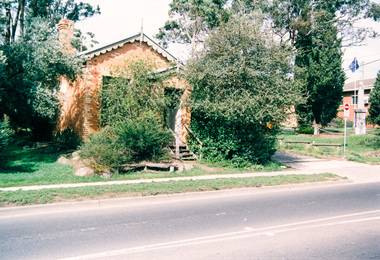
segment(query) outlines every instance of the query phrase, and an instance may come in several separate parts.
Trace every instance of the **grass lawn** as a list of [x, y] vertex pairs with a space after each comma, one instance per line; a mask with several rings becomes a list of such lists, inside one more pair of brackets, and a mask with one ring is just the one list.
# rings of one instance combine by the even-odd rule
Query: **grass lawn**
[[286, 184], [295, 184], [309, 182], [336, 181], [342, 179], [341, 177], [327, 173], [322, 174], [306, 175], [291, 175], [267, 176], [244, 178], [214, 179], [216, 180], [195, 180], [159, 182], [122, 185], [91, 186], [76, 188], [45, 189], [30, 191], [0, 191], [0, 206], [14, 206], [36, 204], [43, 204], [57, 202], [71, 201], [73, 200], [78, 201], [92, 199], [97, 199], [138, 196], [144, 196], [164, 194], [170, 194], [187, 192], [206, 191], [239, 188], [270, 186]]
[[[73, 200], [77, 201], [91, 199], [107, 198], [131, 196], [141, 196], [215, 190], [250, 187], [271, 186], [284, 184], [328, 181], [341, 179], [341, 177], [326, 173], [313, 175], [286, 175], [267, 177], [236, 178], [192, 181], [174, 181], [155, 183], [148, 183], [121, 185], [92, 186], [76, 188], [45, 189], [32, 191], [0, 191], [0, 206], [11, 206], [20, 205], [41, 204]], [[143, 179], [206, 175], [213, 174], [226, 174], [259, 171], [281, 171], [280, 165], [275, 163], [265, 166], [258, 165], [250, 168], [241, 169], [225, 168], [218, 167], [216, 171], [209, 172], [196, 165], [192, 170], [180, 172], [130, 172], [126, 174], [118, 174], [109, 179], [105, 179], [99, 176], [79, 177], [73, 174], [73, 166], [57, 163], [57, 159], [61, 154], [47, 154], [44, 149], [23, 148], [15, 146], [5, 148], [0, 158], [0, 187], [10, 187], [51, 184], [94, 182], [120, 180]]]
[[345, 158], [348, 160], [372, 164], [380, 164], [380, 129], [368, 129], [367, 134], [365, 135], [355, 135], [352, 129], [348, 129], [346, 141], [346, 152], [344, 153], [343, 145], [344, 143], [344, 129], [340, 128], [336, 128], [332, 129], [327, 129], [327, 133], [324, 133], [318, 136], [302, 134], [297, 134], [291, 131], [283, 132], [278, 136], [284, 137], [284, 141], [288, 140], [297, 141], [309, 141], [317, 143], [338, 143], [343, 144], [338, 154], [336, 147], [321, 147], [317, 150], [312, 147], [305, 149], [305, 144], [292, 144], [289, 149], [286, 144], [279, 146], [279, 150], [305, 155], [308, 155], [320, 158]]
[[218, 168], [218, 170], [210, 172], [196, 166], [191, 170], [180, 172], [130, 172], [123, 174], [114, 175], [109, 180], [96, 175], [89, 177], [81, 177], [73, 175], [74, 167], [62, 164], [56, 162], [60, 154], [46, 154], [43, 149], [36, 149], [30, 148], [24, 149], [14, 146], [7, 148], [0, 157], [0, 187], [10, 187], [53, 184], [76, 183], [107, 181], [142, 179], [162, 178], [205, 175], [216, 174], [226, 174], [259, 171], [281, 171], [280, 164], [274, 163], [264, 166], [259, 165], [251, 168], [240, 169], [226, 168]]

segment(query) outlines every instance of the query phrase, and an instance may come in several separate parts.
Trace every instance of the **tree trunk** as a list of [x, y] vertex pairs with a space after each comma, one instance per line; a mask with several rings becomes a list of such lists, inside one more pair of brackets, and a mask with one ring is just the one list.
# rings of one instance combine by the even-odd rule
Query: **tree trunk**
[[20, 36], [23, 36], [24, 34], [24, 25], [25, 9], [25, 0], [20, 0], [20, 19], [19, 17], [20, 25]]
[[8, 45], [10, 44], [11, 28], [11, 21], [12, 23], [11, 14], [11, 7], [9, 3], [5, 5], [6, 15], [6, 26], [5, 35], [4, 33], [3, 38], [4, 44]]

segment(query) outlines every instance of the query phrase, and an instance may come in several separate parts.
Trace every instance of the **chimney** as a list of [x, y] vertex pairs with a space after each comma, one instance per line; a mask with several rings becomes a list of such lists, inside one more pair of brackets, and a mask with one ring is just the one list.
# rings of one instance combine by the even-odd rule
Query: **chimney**
[[74, 54], [75, 50], [71, 44], [71, 40], [74, 34], [74, 21], [66, 19], [61, 19], [59, 23], [58, 22], [59, 39], [63, 53], [70, 54]]

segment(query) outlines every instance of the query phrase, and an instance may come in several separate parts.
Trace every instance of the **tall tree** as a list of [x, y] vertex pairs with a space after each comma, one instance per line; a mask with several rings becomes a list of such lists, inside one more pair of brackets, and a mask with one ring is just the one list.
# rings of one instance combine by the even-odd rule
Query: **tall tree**
[[[321, 27], [334, 25], [338, 29], [343, 45], [358, 44], [367, 37], [373, 35], [373, 30], [366, 28], [356, 26], [355, 22], [361, 19], [368, 17], [376, 19], [378, 4], [372, 3], [368, 0], [356, 0], [358, 1], [342, 0], [325, 1], [317, 0], [275, 0], [267, 2], [263, 10], [271, 15], [270, 21], [274, 23], [274, 27], [278, 35], [282, 38], [283, 42], [289, 42], [294, 45], [300, 39], [307, 35], [316, 34]], [[249, 2], [257, 2], [253, 0], [246, 0]], [[318, 24], [314, 22], [318, 20]]]
[[314, 123], [326, 126], [335, 116], [341, 100], [342, 90], [345, 76], [341, 68], [342, 58], [341, 48], [344, 41], [348, 41], [351, 43], [358, 43], [371, 33], [365, 28], [355, 28], [353, 23], [357, 20], [369, 15], [369, 11], [375, 9], [368, 0], [350, 1], [343, 0], [325, 1], [303, 0], [288, 0], [286, 1], [273, 1], [265, 8], [271, 15], [271, 21], [274, 25], [276, 34], [279, 35], [282, 43], [286, 44], [290, 43], [296, 49], [296, 64], [305, 69], [306, 73], [295, 76], [305, 79], [307, 83], [304, 90], [304, 95], [307, 102], [305, 105], [297, 106], [296, 112], [298, 115], [300, 124], [310, 124]]
[[291, 53], [289, 49], [276, 43], [262, 21], [262, 16], [256, 14], [248, 16], [237, 15], [233, 17], [225, 24], [213, 32], [205, 44], [205, 48], [196, 59], [187, 66], [186, 77], [193, 87], [191, 95], [192, 129], [204, 143], [203, 157], [213, 160], [232, 160], [238, 165], [242, 166], [247, 163], [263, 163], [269, 160], [270, 156], [274, 151], [274, 139], [270, 137], [275, 133], [270, 126], [286, 119], [286, 109], [301, 102], [300, 91], [301, 83], [289, 76], [295, 71], [290, 58]]
[[307, 103], [296, 107], [296, 112], [298, 116], [299, 123], [302, 125], [321, 124], [324, 128], [336, 116], [338, 107], [340, 105], [345, 77], [342, 67], [342, 62], [341, 41], [338, 37], [338, 30], [334, 25], [328, 24], [323, 24], [323, 26], [311, 34], [300, 36], [304, 33], [299, 32], [298, 39], [294, 46], [297, 48], [296, 65], [305, 69], [305, 73], [295, 76], [305, 79], [307, 83], [305, 87], [304, 93]]
[[3, 44], [10, 44], [15, 42], [17, 34], [20, 35], [24, 35], [25, 27], [32, 19], [37, 17], [42, 18], [52, 26], [58, 23], [63, 18], [64, 18], [76, 21], [84, 19], [100, 12], [99, 5], [95, 8], [87, 3], [79, 2], [79, 3], [74, 0], [0, 0], [0, 16], [1, 32]]
[[369, 115], [370, 113], [369, 119], [376, 124], [380, 125], [380, 70], [377, 75], [377, 77], [374, 88], [371, 92], [370, 95], [369, 104], [370, 102]]
[[55, 120], [55, 116], [58, 111], [57, 90], [60, 76], [65, 75], [69, 78], [73, 79], [81, 67], [83, 61], [78, 57], [70, 55], [64, 55], [61, 51], [59, 42], [57, 36], [52, 34], [53, 29], [45, 22], [40, 19], [37, 19], [27, 27], [24, 37], [11, 45], [5, 45], [1, 46], [6, 59], [3, 75], [0, 80], [0, 111], [1, 115], [5, 114], [10, 118], [11, 122], [14, 127], [30, 128], [36, 139], [49, 139], [49, 128], [51, 131]]
[[0, 0], [0, 31], [2, 38], [0, 45], [0, 51], [3, 57], [0, 66], [0, 118], [5, 114], [9, 117], [11, 124], [14, 128], [26, 128], [31, 129], [35, 139], [49, 139], [58, 110], [57, 91], [59, 77], [65, 75], [72, 79], [78, 73], [83, 61], [78, 57], [65, 55], [61, 51], [56, 28], [56, 22], [62, 18], [68, 18], [79, 20], [94, 14], [98, 11], [88, 4], [78, 3], [73, 0], [64, 1], [60, 0]]
[[228, 18], [228, 12], [223, 8], [228, 1], [226, 0], [173, 0], [170, 6], [169, 14], [170, 18], [160, 30], [156, 36], [166, 48], [169, 42], [174, 42], [184, 44], [190, 44], [191, 48], [191, 58], [193, 58], [198, 45], [204, 41], [210, 32], [210, 30], [218, 26], [221, 21], [226, 21]]

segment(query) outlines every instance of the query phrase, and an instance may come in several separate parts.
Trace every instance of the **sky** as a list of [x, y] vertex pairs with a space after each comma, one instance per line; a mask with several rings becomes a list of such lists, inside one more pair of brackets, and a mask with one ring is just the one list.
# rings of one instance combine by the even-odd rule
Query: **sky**
[[[87, 2], [94, 6], [99, 5], [101, 14], [76, 23], [75, 27], [85, 32], [89, 31], [95, 34], [95, 39], [99, 42], [99, 46], [105, 45], [123, 39], [140, 32], [142, 23], [144, 33], [150, 37], [154, 37], [158, 32], [160, 27], [162, 27], [168, 19], [169, 4], [173, 0], [87, 0]], [[346, 82], [357, 80], [364, 78], [375, 78], [380, 68], [380, 37], [376, 39], [367, 39], [361, 46], [342, 48], [344, 54], [342, 67], [345, 71], [347, 79]], [[360, 23], [368, 27], [374, 27], [376, 31], [380, 34], [380, 22], [375, 22], [368, 20], [364, 20]], [[168, 50], [175, 56], [182, 59], [186, 56], [186, 50], [178, 48], [173, 48]], [[347, 68], [356, 56], [359, 63], [360, 67], [354, 74]], [[380, 0], [375, 0], [379, 4]]]

